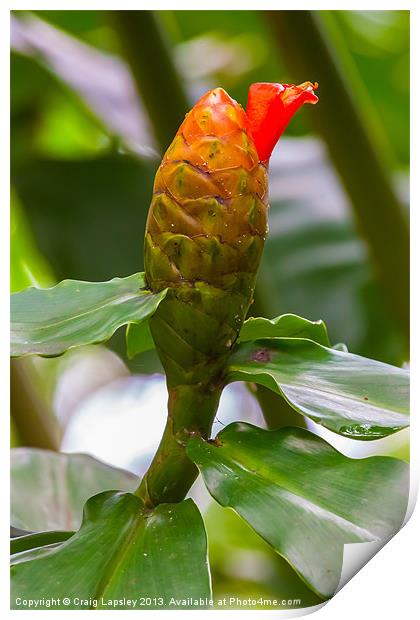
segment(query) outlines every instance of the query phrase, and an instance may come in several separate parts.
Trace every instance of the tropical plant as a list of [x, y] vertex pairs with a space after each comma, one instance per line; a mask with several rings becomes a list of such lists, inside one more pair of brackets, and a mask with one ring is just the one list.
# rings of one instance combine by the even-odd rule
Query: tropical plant
[[[12, 539], [12, 607], [20, 607], [23, 600], [58, 599], [58, 608], [133, 607], [133, 600], [146, 607], [206, 607], [218, 604], [212, 601], [205, 528], [199, 510], [187, 494], [199, 472], [213, 498], [222, 506], [232, 508], [276, 551], [288, 561], [304, 582], [323, 600], [332, 596], [339, 584], [344, 544], [380, 540], [395, 533], [403, 521], [407, 504], [408, 465], [392, 457], [348, 458], [307, 428], [291, 426], [280, 415], [274, 431], [239, 422], [232, 423], [215, 437], [210, 436], [222, 391], [230, 382], [245, 381], [257, 397], [272, 391], [300, 415], [340, 435], [359, 440], [381, 439], [408, 426], [408, 371], [349, 353], [343, 345], [331, 346], [325, 325], [287, 313], [274, 319], [246, 318], [253, 296], [257, 272], [267, 232], [268, 188], [267, 168], [272, 149], [296, 110], [305, 102], [316, 103], [315, 85], [307, 82], [299, 86], [263, 83], [251, 85], [246, 112], [222, 89], [212, 89], [199, 100], [183, 122], [157, 171], [145, 238], [145, 272], [100, 283], [66, 280], [48, 289], [29, 288], [12, 296], [12, 356], [59, 356], [73, 347], [104, 342], [125, 324], [128, 355], [137, 356], [155, 346], [165, 371], [169, 398], [167, 425], [151, 466], [141, 481], [118, 470], [106, 476], [102, 466], [87, 458], [57, 455], [46, 464], [42, 452], [32, 455], [34, 467], [50, 466], [75, 481], [81, 468], [93, 468], [88, 486], [69, 497], [71, 519], [65, 531], [57, 530], [53, 517], [47, 531], [34, 531]], [[38, 529], [17, 508], [14, 524], [24, 530]], [[81, 526], [77, 509], [86, 500]]]

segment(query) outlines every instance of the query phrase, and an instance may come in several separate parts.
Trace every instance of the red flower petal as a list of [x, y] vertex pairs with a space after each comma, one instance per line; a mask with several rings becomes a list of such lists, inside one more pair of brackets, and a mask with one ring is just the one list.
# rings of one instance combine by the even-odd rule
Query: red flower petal
[[305, 103], [317, 104], [318, 98], [313, 91], [318, 87], [317, 83], [306, 82], [300, 85], [295, 85], [271, 83], [255, 83], [250, 86], [246, 111], [248, 122], [248, 131], [252, 137], [261, 162], [268, 161], [276, 144], [295, 112]]

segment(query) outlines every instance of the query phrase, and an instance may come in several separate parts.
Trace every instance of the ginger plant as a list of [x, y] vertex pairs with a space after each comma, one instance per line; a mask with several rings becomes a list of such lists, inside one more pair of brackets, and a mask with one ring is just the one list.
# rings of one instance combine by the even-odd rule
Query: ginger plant
[[12, 354], [60, 355], [71, 347], [106, 341], [116, 329], [127, 323], [127, 343], [130, 353], [139, 353], [151, 345], [146, 331], [147, 322], [166, 375], [168, 394], [168, 421], [152, 464], [132, 494], [106, 490], [88, 499], [79, 532], [47, 532], [24, 536], [12, 545], [12, 606], [26, 596], [41, 597], [46, 593], [73, 601], [83, 599], [85, 607], [110, 607], [107, 601], [122, 600], [121, 607], [129, 607], [128, 597], [142, 596], [150, 607], [171, 607], [171, 600], [183, 596], [190, 606], [213, 606], [206, 557], [206, 537], [200, 514], [192, 501], [184, 499], [200, 471], [211, 494], [223, 506], [231, 506], [279, 553], [287, 559], [307, 585], [323, 598], [332, 596], [339, 582], [344, 543], [375, 541], [396, 532], [405, 515], [408, 469], [406, 463], [386, 456], [357, 460], [345, 457], [317, 435], [301, 428], [283, 428], [271, 432], [243, 423], [233, 423], [212, 439], [211, 432], [221, 393], [228, 383], [239, 380], [264, 386], [280, 395], [299, 413], [343, 436], [365, 440], [381, 438], [408, 426], [407, 371], [332, 348], [324, 325], [286, 314], [274, 319], [246, 318], [252, 303], [256, 277], [268, 229], [268, 163], [272, 150], [295, 112], [305, 103], [317, 103], [316, 84], [306, 82], [298, 86], [266, 83], [251, 84], [246, 111], [220, 87], [205, 93], [184, 119], [156, 174], [145, 239], [145, 272], [99, 284], [66, 280], [51, 289], [28, 289], [12, 297]]
[[267, 232], [268, 200], [268, 160], [288, 118], [303, 102], [317, 102], [312, 83], [299, 86], [272, 84], [251, 85], [246, 113], [222, 88], [211, 90], [202, 97], [186, 117], [164, 157], [156, 175], [153, 198], [148, 217], [145, 242], [145, 275], [151, 290], [156, 293], [169, 289], [150, 321], [150, 328], [166, 374], [169, 395], [167, 428], [151, 469], [143, 479], [141, 492], [149, 503], [183, 499], [198, 471], [184, 453], [189, 433], [199, 432], [205, 439], [209, 436], [223, 386], [226, 365], [252, 301], [257, 273]]

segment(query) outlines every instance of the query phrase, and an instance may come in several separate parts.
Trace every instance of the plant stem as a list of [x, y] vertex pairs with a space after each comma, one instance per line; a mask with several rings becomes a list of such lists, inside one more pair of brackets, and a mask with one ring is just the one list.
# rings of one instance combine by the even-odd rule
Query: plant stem
[[302, 415], [295, 411], [282, 396], [263, 386], [257, 385], [251, 391], [258, 401], [268, 429], [272, 430], [287, 426], [292, 426], [306, 428], [305, 420]]
[[32, 359], [13, 359], [11, 363], [11, 388], [12, 418], [22, 445], [57, 451], [59, 449], [61, 432], [58, 422], [38, 389], [38, 378], [32, 364]]
[[186, 457], [185, 446], [189, 438], [195, 434], [199, 434], [205, 438], [209, 437], [221, 394], [221, 388], [213, 390], [194, 385], [181, 385], [174, 387], [168, 387], [169, 396], [168, 403], [168, 418], [163, 436], [155, 456], [136, 493], [145, 502], [146, 506], [151, 508], [163, 502], [178, 502], [184, 498], [198, 475], [198, 470], [194, 463]]
[[332, 45], [323, 21], [324, 12], [303, 11], [266, 11], [267, 17], [285, 61], [290, 65], [295, 81], [316, 80], [320, 83], [320, 100], [315, 113], [309, 117], [325, 141], [332, 159], [350, 199], [361, 232], [367, 242], [373, 262], [382, 284], [384, 297], [405, 340], [408, 350], [409, 328], [409, 235], [408, 222], [393, 187], [390, 174], [383, 161], [382, 145], [374, 142], [372, 125], [365, 116], [366, 110], [360, 106], [356, 100], [347, 75], [340, 66], [336, 46]]
[[145, 10], [135, 11], [110, 11], [113, 25], [119, 37], [121, 47], [131, 68], [137, 87], [138, 92], [147, 110], [156, 139], [162, 153], [166, 150], [189, 108], [187, 95], [184, 89], [162, 30], [154, 12]]

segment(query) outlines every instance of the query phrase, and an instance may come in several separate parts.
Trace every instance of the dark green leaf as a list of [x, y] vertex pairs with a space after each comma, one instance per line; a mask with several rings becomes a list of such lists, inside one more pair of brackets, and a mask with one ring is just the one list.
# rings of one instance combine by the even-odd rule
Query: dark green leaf
[[[12, 565], [12, 608], [16, 608], [17, 597], [48, 600], [52, 597], [62, 599], [59, 608], [72, 609], [91, 608], [97, 606], [91, 599], [97, 601], [98, 608], [107, 608], [107, 601], [114, 599], [137, 599], [144, 596], [152, 598], [149, 607], [169, 606], [171, 597], [178, 599], [195, 599], [210, 597], [210, 590], [206, 535], [201, 515], [191, 499], [177, 504], [161, 504], [152, 511], [145, 510], [140, 498], [128, 493], [105, 492], [90, 499], [86, 505], [82, 527], [71, 539], [39, 557]], [[62, 603], [64, 597], [70, 597], [70, 605], [66, 606]], [[85, 600], [79, 606], [74, 602], [75, 597]], [[122, 602], [119, 608], [130, 608], [126, 602]], [[163, 599], [162, 606], [156, 599]]]
[[274, 338], [240, 344], [231, 357], [227, 378], [229, 382], [239, 380], [258, 383], [284, 396], [293, 408], [329, 429], [347, 437], [370, 440], [381, 438], [409, 425], [409, 373], [405, 370], [355, 355], [322, 346], [310, 340], [302, 339]]
[[11, 451], [11, 522], [15, 527], [34, 532], [42, 532], [46, 530], [77, 530], [81, 525], [83, 507], [88, 498], [102, 491], [115, 489], [132, 492], [138, 485], [138, 478], [133, 474], [107, 465], [86, 454], [67, 454], [27, 448], [16, 448]]
[[71, 348], [83, 345], [98, 343], [108, 340], [119, 327], [131, 322], [141, 322], [151, 316], [166, 293], [153, 294], [145, 288], [144, 274], [138, 273], [124, 278], [115, 278], [106, 282], [88, 282], [72, 280], [65, 280], [54, 287], [47, 289], [30, 288], [12, 295], [11, 310], [11, 355], [16, 356], [30, 354], [49, 356], [59, 355]]
[[242, 342], [264, 338], [286, 337], [295, 338], [307, 338], [326, 346], [330, 346], [330, 344], [325, 323], [321, 320], [317, 321], [310, 321], [293, 314], [285, 314], [271, 320], [264, 318], [250, 318], [244, 323], [239, 336], [239, 341]]
[[334, 593], [340, 578], [344, 543], [375, 541], [395, 533], [402, 523], [406, 509], [409, 471], [407, 464], [389, 457], [373, 457], [357, 460], [345, 457], [320, 438], [303, 429], [286, 428], [270, 432], [244, 423], [233, 423], [221, 432], [213, 443], [197, 437], [190, 440], [187, 450], [190, 457], [200, 468], [209, 491], [220, 504], [234, 508], [259, 534], [287, 559], [307, 583], [319, 594], [328, 597]]

